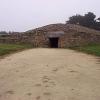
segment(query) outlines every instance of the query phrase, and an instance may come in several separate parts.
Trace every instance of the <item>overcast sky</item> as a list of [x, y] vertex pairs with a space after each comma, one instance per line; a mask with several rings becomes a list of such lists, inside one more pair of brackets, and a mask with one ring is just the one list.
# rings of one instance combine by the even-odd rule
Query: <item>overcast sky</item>
[[25, 31], [38, 27], [43, 26], [48, 24], [57, 23], [65, 23], [66, 19], [67, 21], [69, 17], [75, 14], [82, 14], [86, 13], [90, 11], [95, 13], [97, 16], [98, 18], [100, 15], [100, 0], [0, 0], [0, 31], [21, 31]]

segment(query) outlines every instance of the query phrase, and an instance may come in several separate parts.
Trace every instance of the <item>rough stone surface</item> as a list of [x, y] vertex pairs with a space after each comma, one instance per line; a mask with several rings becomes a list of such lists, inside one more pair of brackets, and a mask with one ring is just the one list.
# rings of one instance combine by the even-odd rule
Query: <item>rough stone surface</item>
[[27, 31], [25, 34], [29, 36], [33, 35], [34, 37], [33, 42], [34, 46], [39, 47], [50, 47], [50, 44], [49, 37], [58, 37], [59, 39], [58, 43], [58, 47], [62, 48], [66, 47], [77, 46], [84, 45], [90, 43], [100, 43], [100, 31], [98, 31], [84, 27], [83, 26], [68, 24], [50, 24], [52, 25], [48, 25], [43, 27], [38, 28], [34, 30]]
[[87, 28], [82, 26], [70, 24], [50, 24], [52, 25], [43, 26], [45, 27], [35, 28], [37, 29], [27, 31], [20, 35], [11, 36], [7, 37], [0, 37], [0, 42], [5, 43], [30, 43], [34, 45], [34, 47], [50, 47], [50, 43], [49, 38], [52, 37], [52, 38], [57, 37], [59, 38], [58, 45], [58, 47], [62, 48], [66, 47], [77, 46], [84, 45], [90, 43], [100, 43], [100, 31], [95, 31], [97, 30]]

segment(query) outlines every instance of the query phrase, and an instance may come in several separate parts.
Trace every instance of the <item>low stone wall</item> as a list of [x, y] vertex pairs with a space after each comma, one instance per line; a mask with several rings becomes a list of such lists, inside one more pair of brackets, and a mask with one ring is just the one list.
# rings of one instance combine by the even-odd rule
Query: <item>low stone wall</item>
[[67, 33], [64, 35], [60, 37], [59, 47], [63, 48], [66, 47], [78, 46], [85, 45], [92, 43], [100, 43], [100, 35], [96, 35], [84, 33], [77, 33], [71, 32], [73, 33]]
[[[100, 43], [100, 35], [92, 34], [84, 33], [78, 32], [80, 33], [76, 32], [78, 33], [74, 32], [68, 32], [59, 37], [58, 46], [60, 48], [70, 47], [74, 46], [78, 46], [85, 45], [91, 43]], [[31, 41], [35, 47], [50, 47], [50, 43], [49, 38], [47, 34], [48, 33], [43, 32], [45, 33], [39, 33], [35, 34], [33, 39]]]
[[0, 43], [11, 43], [9, 44], [18, 43], [34, 43], [31, 41], [35, 38], [32, 38], [35, 36], [31, 35], [33, 36], [29, 36], [24, 34], [20, 34], [16, 35], [11, 35], [3, 37], [4, 36], [0, 36]]
[[13, 35], [6, 37], [0, 37], [0, 43], [28, 43], [34, 45], [34, 47], [50, 47], [50, 43], [49, 39], [50, 37], [54, 37], [58, 36], [59, 40], [58, 42], [58, 46], [59, 48], [63, 48], [67, 47], [76, 46], [85, 45], [91, 43], [100, 43], [100, 32], [98, 31], [87, 28], [81, 26], [75, 25], [70, 25], [59, 24], [55, 25], [50, 25], [40, 28], [26, 32], [20, 35]]

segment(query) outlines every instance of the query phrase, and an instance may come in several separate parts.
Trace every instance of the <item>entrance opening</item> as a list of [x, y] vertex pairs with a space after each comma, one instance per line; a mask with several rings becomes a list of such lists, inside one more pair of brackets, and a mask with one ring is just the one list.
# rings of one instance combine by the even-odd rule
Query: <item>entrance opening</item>
[[58, 48], [58, 42], [59, 38], [49, 38], [50, 43], [50, 47], [53, 48]]

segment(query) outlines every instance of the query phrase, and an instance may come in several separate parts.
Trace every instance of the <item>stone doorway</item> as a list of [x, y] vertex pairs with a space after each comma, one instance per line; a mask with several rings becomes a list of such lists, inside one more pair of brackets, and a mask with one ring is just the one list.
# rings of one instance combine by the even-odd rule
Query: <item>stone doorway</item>
[[58, 48], [58, 42], [59, 38], [49, 38], [50, 46], [52, 48]]

